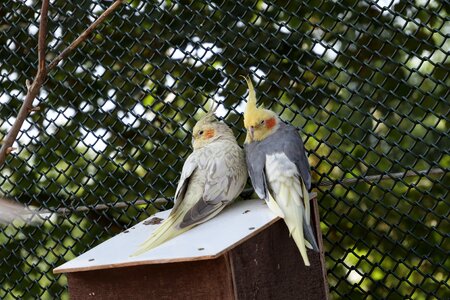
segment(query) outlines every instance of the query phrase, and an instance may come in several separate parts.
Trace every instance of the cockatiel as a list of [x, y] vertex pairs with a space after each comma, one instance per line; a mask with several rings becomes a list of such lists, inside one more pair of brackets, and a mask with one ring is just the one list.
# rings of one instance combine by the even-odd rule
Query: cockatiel
[[214, 108], [195, 124], [192, 138], [193, 151], [189, 156], [183, 166], [181, 175], [174, 198], [175, 204], [169, 216], [156, 230], [148, 240], [144, 242], [133, 256], [139, 255], [158, 246], [166, 241], [187, 231], [193, 227], [210, 219], [217, 215], [241, 193], [247, 181], [247, 170], [243, 151], [237, 143], [232, 131], [225, 123], [219, 121], [214, 115]]
[[309, 165], [304, 145], [295, 127], [283, 123], [273, 111], [256, 107], [256, 97], [253, 85], [250, 78], [245, 78], [249, 89], [249, 97], [244, 113], [244, 123], [247, 133], [244, 147], [246, 156], [247, 166], [253, 187], [260, 198], [265, 200], [271, 210], [284, 220], [300, 252], [306, 266], [310, 265], [307, 254], [306, 247], [319, 251], [311, 226], [309, 195], [308, 191], [311, 185], [311, 177], [309, 171]]

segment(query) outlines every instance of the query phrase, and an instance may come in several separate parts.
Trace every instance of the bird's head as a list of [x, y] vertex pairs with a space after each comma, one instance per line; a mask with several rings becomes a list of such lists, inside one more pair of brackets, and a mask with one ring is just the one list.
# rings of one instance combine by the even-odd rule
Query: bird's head
[[194, 150], [201, 148], [220, 138], [230, 139], [235, 141], [233, 133], [231, 129], [224, 123], [218, 120], [214, 114], [214, 113], [217, 108], [217, 105], [215, 108], [211, 108], [211, 110], [197, 122], [193, 129], [192, 136], [192, 143]]
[[249, 90], [249, 94], [247, 104], [244, 113], [244, 126], [247, 130], [247, 134], [245, 143], [263, 140], [269, 136], [277, 130], [280, 121], [276, 113], [272, 111], [263, 108], [257, 107], [256, 102], [256, 97], [254, 88], [251, 80], [249, 77], [245, 77]]

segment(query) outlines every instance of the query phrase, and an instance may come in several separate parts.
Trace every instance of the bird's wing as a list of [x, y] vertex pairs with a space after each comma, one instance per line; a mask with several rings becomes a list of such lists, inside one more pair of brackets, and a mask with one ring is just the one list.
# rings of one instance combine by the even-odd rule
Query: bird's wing
[[265, 165], [269, 189], [274, 198], [279, 209], [283, 212], [285, 221], [291, 234], [295, 241], [307, 266], [309, 263], [306, 252], [305, 245], [317, 251], [318, 249], [310, 223], [310, 207], [308, 191], [300, 175], [296, 165], [284, 152], [275, 152], [266, 156], [266, 165]]
[[245, 186], [246, 177], [246, 173], [242, 150], [236, 144], [234, 149], [228, 149], [223, 145], [224, 148], [214, 154], [207, 155], [208, 159], [205, 166], [206, 170], [206, 177], [204, 191], [202, 196], [185, 215], [181, 224], [180, 228], [205, 222], [216, 215], [228, 204], [238, 196]]
[[191, 201], [195, 201], [199, 198], [201, 198], [201, 193], [203, 189], [202, 181], [198, 179], [202, 177], [201, 171], [199, 173], [200, 166], [198, 165], [200, 153], [196, 151], [190, 154], [184, 164], [175, 194], [175, 203], [173, 208], [169, 215], [144, 243], [141, 244], [136, 252], [130, 256], [137, 256], [156, 247], [189, 229], [185, 227], [182, 231], [178, 226], [185, 213], [191, 207]]
[[288, 160], [294, 164], [296, 168], [297, 174], [294, 175], [298, 178], [296, 188], [301, 189], [306, 188], [305, 195], [301, 198], [304, 202], [305, 212], [305, 216], [306, 224], [310, 227], [310, 209], [309, 196], [308, 192], [311, 187], [311, 179], [309, 163], [306, 155], [306, 151], [302, 140], [300, 137], [296, 128], [290, 125], [284, 125], [280, 133], [280, 138], [278, 142], [280, 152], [285, 154]]
[[290, 125], [284, 125], [281, 132], [280, 136], [282, 137], [279, 143], [282, 149], [280, 149], [296, 166], [299, 173], [308, 191], [311, 187], [311, 181], [310, 168], [304, 144], [296, 128]]
[[266, 154], [264, 150], [259, 147], [259, 143], [256, 142], [254, 143], [245, 144], [244, 147], [246, 155], [246, 159], [248, 171], [253, 187], [258, 197], [267, 201], [269, 200], [269, 196], [267, 186], [265, 171], [264, 167], [266, 159]]
[[171, 212], [177, 211], [185, 196], [188, 185], [191, 177], [198, 166], [197, 162], [198, 160], [198, 156], [196, 152], [192, 152], [183, 165], [182, 171], [175, 194], [174, 199], [174, 206]]

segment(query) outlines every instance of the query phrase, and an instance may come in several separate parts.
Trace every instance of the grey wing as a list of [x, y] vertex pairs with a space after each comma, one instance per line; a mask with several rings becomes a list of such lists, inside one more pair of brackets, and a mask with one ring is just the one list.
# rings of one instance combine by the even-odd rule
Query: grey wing
[[214, 203], [210, 203], [201, 198], [186, 214], [183, 219], [179, 226], [180, 228], [184, 228], [192, 225], [196, 225], [207, 221], [212, 218], [220, 212], [226, 205], [226, 204], [222, 202]]
[[304, 182], [307, 189], [310, 190], [311, 186], [311, 181], [310, 168], [305, 149], [304, 144], [295, 127], [286, 124], [285, 131], [282, 135], [283, 141], [283, 151], [290, 160], [295, 163], [300, 174]]
[[219, 213], [222, 209], [239, 195], [244, 188], [247, 176], [242, 152], [238, 153], [230, 151], [222, 156], [217, 154], [215, 159], [211, 159], [207, 167], [207, 175], [204, 192], [202, 198], [188, 211], [179, 227], [181, 228], [188, 226], [202, 223], [212, 218]]
[[245, 144], [244, 149], [245, 149], [247, 166], [249, 175], [254, 189], [260, 199], [268, 200], [268, 188], [266, 179], [265, 168], [266, 153], [260, 149], [262, 147], [258, 147], [259, 143], [251, 143], [249, 144]]
[[198, 167], [197, 160], [197, 156], [195, 152], [193, 152], [187, 159], [184, 164], [182, 170], [182, 171], [175, 194], [174, 199], [174, 206], [171, 213], [176, 211], [177, 210], [185, 195], [191, 177], [194, 172], [197, 168]]

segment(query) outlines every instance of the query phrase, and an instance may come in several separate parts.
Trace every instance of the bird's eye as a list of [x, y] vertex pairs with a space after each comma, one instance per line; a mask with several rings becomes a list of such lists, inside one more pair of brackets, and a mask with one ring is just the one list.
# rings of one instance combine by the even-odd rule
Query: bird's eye
[[265, 122], [265, 120], [263, 120], [259, 123], [262, 124], [266, 123]]
[[199, 133], [199, 135], [203, 135], [204, 131], [199, 131], [198, 135]]

